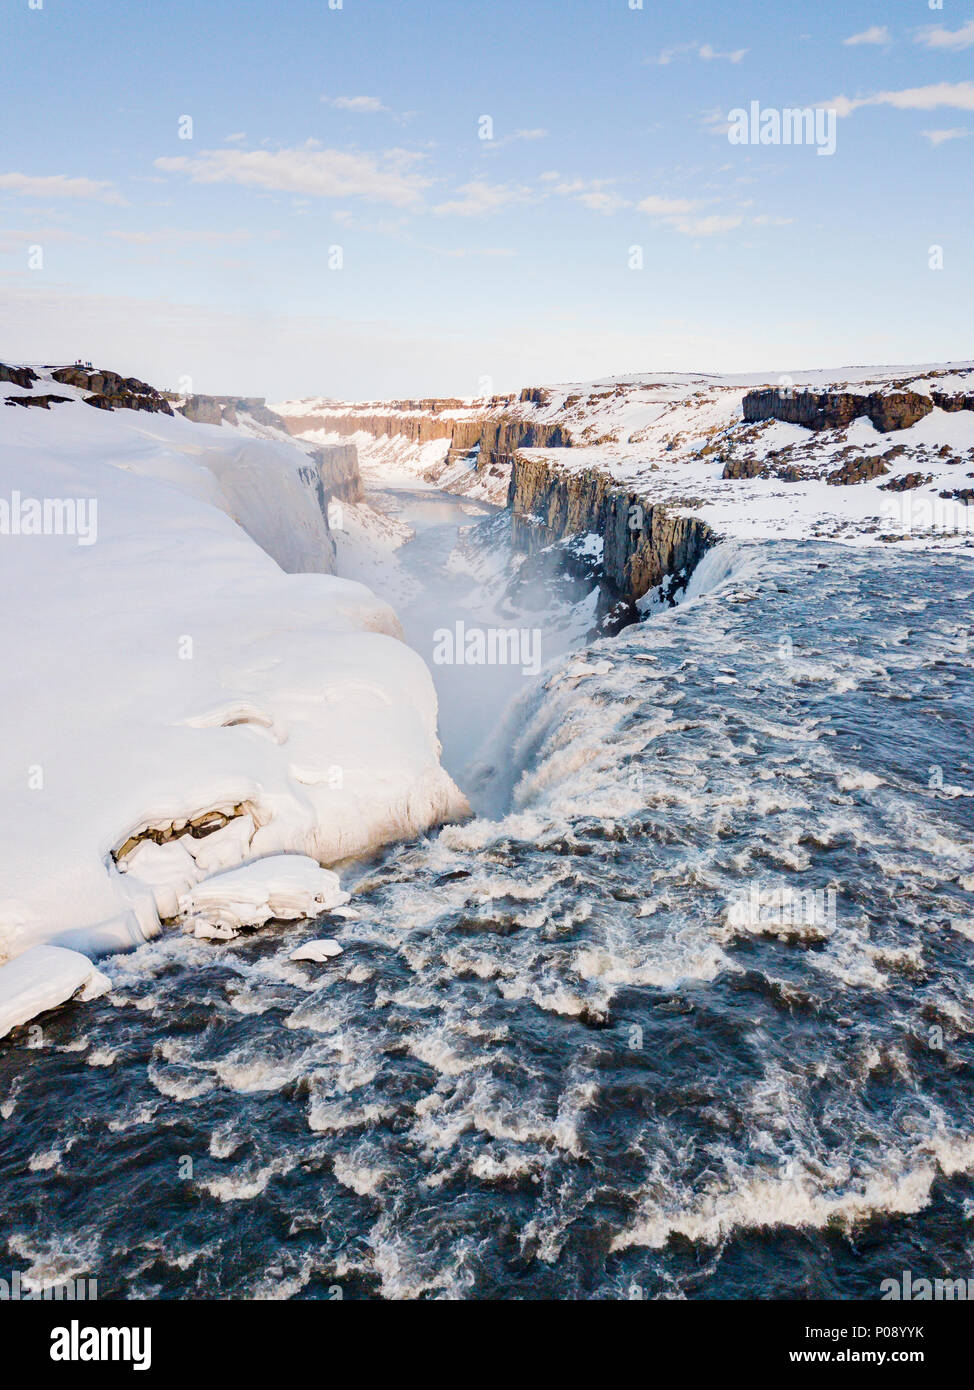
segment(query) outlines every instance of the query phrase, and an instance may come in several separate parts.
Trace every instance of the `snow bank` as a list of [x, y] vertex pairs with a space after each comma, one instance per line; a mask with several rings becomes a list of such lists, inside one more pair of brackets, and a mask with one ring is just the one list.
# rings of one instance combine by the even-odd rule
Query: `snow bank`
[[[0, 961], [48, 941], [96, 952], [128, 946], [151, 936], [201, 880], [251, 859], [288, 853], [327, 865], [465, 813], [465, 801], [439, 763], [434, 685], [422, 660], [402, 643], [394, 612], [363, 585], [318, 572], [330, 567], [330, 542], [309, 460], [299, 448], [159, 414], [91, 409], [72, 388], [57, 387], [73, 401], [44, 410], [0, 406], [0, 502], [23, 513], [22, 500], [84, 502], [94, 526], [79, 534], [0, 534], [0, 580], [8, 597], [0, 612], [4, 660], [0, 688], [4, 726], [2, 791], [5, 832], [0, 858]], [[4, 383], [0, 396], [20, 393]]]
[[54, 946], [37, 946], [25, 952], [15, 960], [0, 967], [0, 1036], [76, 996], [86, 1000], [96, 998], [110, 988], [110, 981], [97, 970], [89, 959], [79, 952]]
[[187, 925], [196, 929], [209, 925], [235, 932], [242, 928], [260, 926], [272, 918], [284, 920], [314, 916], [321, 912], [348, 903], [350, 895], [342, 891], [338, 876], [305, 856], [277, 855], [251, 863], [208, 879], [179, 898], [179, 912]]

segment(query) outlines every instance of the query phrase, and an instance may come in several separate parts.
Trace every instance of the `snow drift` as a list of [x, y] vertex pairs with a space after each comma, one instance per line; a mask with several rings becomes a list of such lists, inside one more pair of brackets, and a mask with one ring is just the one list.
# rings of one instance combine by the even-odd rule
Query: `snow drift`
[[[96, 954], [151, 937], [201, 881], [255, 859], [291, 853], [328, 865], [466, 813], [465, 800], [439, 763], [434, 687], [423, 661], [403, 643], [393, 610], [364, 586], [326, 573], [333, 552], [313, 467], [301, 449], [166, 415], [90, 408], [78, 390], [57, 386], [68, 401], [47, 408], [0, 408], [0, 530], [0, 577], [5, 595], [0, 624], [6, 658], [0, 680], [4, 724], [2, 801], [6, 831], [0, 856], [0, 961], [45, 942]], [[86, 537], [71, 531], [71, 518], [90, 521]], [[4, 381], [0, 398], [23, 393]], [[51, 392], [42, 378], [32, 392]]]

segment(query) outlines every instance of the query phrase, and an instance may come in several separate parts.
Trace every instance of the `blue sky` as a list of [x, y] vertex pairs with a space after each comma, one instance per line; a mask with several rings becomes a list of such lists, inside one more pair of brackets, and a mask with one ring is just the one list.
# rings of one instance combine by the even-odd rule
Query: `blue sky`
[[[325, 0], [168, 0], [164, 8], [98, 0], [6, 1], [3, 13], [0, 184], [0, 360], [87, 358], [170, 386], [188, 378], [196, 391], [348, 397], [476, 393], [550, 381], [650, 370], [768, 370], [874, 362], [910, 362], [972, 357], [974, 82], [974, 0], [820, 3], [667, 3], [629, 0], [347, 0], [336, 10]], [[835, 154], [828, 158], [809, 145], [731, 145], [727, 113], [755, 101], [765, 109], [820, 105], [838, 110]], [[930, 246], [943, 247], [943, 269], [930, 270]], [[642, 270], [630, 268], [631, 246], [642, 247]], [[489, 115], [494, 138], [479, 138]]]

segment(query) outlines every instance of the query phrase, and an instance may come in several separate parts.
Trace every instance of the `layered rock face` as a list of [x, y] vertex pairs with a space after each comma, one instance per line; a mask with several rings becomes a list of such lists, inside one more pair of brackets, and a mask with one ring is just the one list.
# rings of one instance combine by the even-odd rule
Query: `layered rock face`
[[459, 421], [455, 423], [448, 457], [452, 461], [465, 456], [474, 449], [478, 450], [477, 466], [479, 470], [498, 464], [512, 463], [517, 450], [528, 448], [567, 448], [572, 446], [572, 439], [567, 429], [562, 424], [535, 422], [505, 413], [498, 416], [478, 421]]
[[453, 398], [393, 401], [333, 408], [326, 405], [283, 417], [286, 429], [295, 436], [319, 431], [349, 437], [361, 431], [377, 438], [398, 436], [415, 445], [442, 439], [448, 442], [446, 458], [450, 464], [477, 452], [476, 467], [479, 472], [496, 465], [509, 465], [517, 449], [537, 447], [570, 447], [573, 441], [564, 424], [538, 422], [515, 412], [515, 405], [545, 405], [548, 396], [543, 388], [527, 388], [517, 397], [494, 397], [478, 406]]
[[357, 450], [354, 444], [315, 447], [309, 451], [316, 464], [318, 476], [324, 489], [326, 501], [334, 498], [349, 504], [361, 502], [364, 498], [364, 490], [358, 462]]
[[[314, 411], [299, 417], [284, 417], [284, 426], [293, 436], [318, 431], [347, 436], [363, 431], [377, 438], [385, 436], [401, 435], [413, 443], [424, 443], [437, 439], [452, 439], [454, 422], [451, 418], [440, 419], [438, 410], [431, 410], [423, 415], [413, 410], [399, 414], [367, 411], [329, 410]], [[390, 407], [419, 405], [419, 402], [393, 402]], [[446, 408], [448, 403], [430, 402], [431, 406]]]
[[630, 606], [650, 590], [671, 580], [681, 581], [671, 591], [685, 582], [707, 549], [719, 539], [709, 526], [697, 517], [681, 515], [661, 504], [651, 502], [640, 493], [614, 484], [608, 474], [597, 468], [566, 470], [549, 457], [515, 454], [507, 502], [512, 512], [512, 532], [516, 544], [530, 551], [573, 535], [595, 534], [603, 540], [602, 574], [617, 596]]
[[283, 421], [266, 407], [266, 398], [252, 398], [229, 396], [215, 396], [194, 394], [186, 397], [170, 397], [183, 401], [176, 409], [193, 422], [218, 425], [225, 423], [235, 427], [239, 422], [239, 414], [245, 414], [262, 424], [282, 429], [286, 427]]
[[[856, 418], [867, 416], [878, 431], [887, 432], [908, 428], [930, 413], [934, 406], [936, 393], [929, 397], [910, 391], [861, 394], [838, 391], [820, 392], [774, 388], [748, 392], [743, 399], [744, 420], [749, 423], [773, 419], [795, 424], [814, 430], [841, 429], [846, 427]], [[953, 409], [970, 408], [956, 404]]]

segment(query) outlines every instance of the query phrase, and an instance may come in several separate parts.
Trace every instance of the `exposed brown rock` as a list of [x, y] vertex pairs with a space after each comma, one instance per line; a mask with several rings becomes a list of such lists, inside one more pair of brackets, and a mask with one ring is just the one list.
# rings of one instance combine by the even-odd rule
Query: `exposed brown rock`
[[827, 475], [826, 482], [834, 486], [845, 486], [858, 484], [890, 472], [889, 468], [882, 458], [877, 456], [866, 456], [866, 457], [850, 459], [839, 468]]
[[27, 407], [37, 407], [45, 409], [49, 409], [52, 404], [65, 403], [70, 403], [71, 398], [50, 394], [45, 395], [35, 395], [19, 397], [6, 397], [6, 404]]
[[881, 490], [897, 492], [913, 490], [931, 482], [931, 475], [914, 472], [892, 479], [886, 484], [881, 485]]
[[127, 391], [114, 393], [98, 393], [84, 398], [86, 404], [104, 410], [127, 409], [163, 413], [172, 416], [173, 411], [168, 401], [158, 394], [135, 394]]
[[724, 466], [721, 476], [724, 480], [734, 479], [767, 478], [770, 470], [764, 461], [754, 458], [729, 460]]
[[553, 459], [515, 454], [507, 502], [512, 512], [512, 535], [520, 548], [535, 550], [571, 535], [593, 533], [603, 537], [603, 575], [616, 593], [628, 606], [668, 578], [688, 577], [706, 550], [718, 539], [709, 526], [698, 518], [675, 515], [672, 510], [617, 485], [600, 469], [561, 470]]
[[913, 392], [877, 392], [861, 395], [850, 392], [818, 392], [773, 388], [748, 392], [743, 399], [744, 420], [752, 422], [774, 419], [796, 424], [815, 430], [842, 429], [861, 416], [868, 416], [878, 431], [886, 432], [907, 428], [931, 412], [933, 405], [931, 399]]
[[16, 368], [0, 363], [0, 382], [8, 382], [16, 385], [25, 390], [29, 390], [34, 382], [39, 379], [36, 373], [31, 368]]

